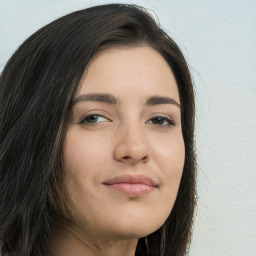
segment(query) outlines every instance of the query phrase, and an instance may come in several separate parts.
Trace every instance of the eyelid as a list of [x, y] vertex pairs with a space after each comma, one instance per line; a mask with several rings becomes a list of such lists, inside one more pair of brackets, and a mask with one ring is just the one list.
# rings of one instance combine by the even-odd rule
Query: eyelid
[[[86, 123], [85, 121], [85, 119], [89, 117], [89, 116], [93, 116], [93, 115], [102, 117], [106, 119], [107, 121], [105, 122], [109, 121], [110, 123], [112, 120], [106, 116], [109, 116], [104, 112], [106, 111], [98, 110], [92, 110], [90, 111], [89, 111], [83, 115], [80, 119], [80, 121], [76, 124], [82, 124]], [[94, 125], [94, 123], [87, 123], [89, 125]], [[101, 123], [100, 121], [99, 123]], [[95, 124], [97, 124], [96, 122]]]
[[146, 121], [146, 123], [147, 123], [153, 119], [154, 119], [159, 117], [164, 119], [169, 123], [167, 124], [155, 124], [151, 123], [151, 124], [165, 127], [170, 126], [174, 126], [178, 123], [176, 122], [175, 122], [173, 118], [169, 115], [164, 113], [154, 113], [151, 118]]

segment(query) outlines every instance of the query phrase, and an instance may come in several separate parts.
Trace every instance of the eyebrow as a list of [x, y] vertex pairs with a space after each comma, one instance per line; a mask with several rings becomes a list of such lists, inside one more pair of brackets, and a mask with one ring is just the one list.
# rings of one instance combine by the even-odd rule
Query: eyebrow
[[[93, 101], [107, 103], [112, 105], [116, 105], [120, 103], [119, 102], [115, 96], [110, 94], [95, 93], [91, 93], [89, 94], [85, 94], [78, 97], [74, 99], [73, 104], [73, 105], [78, 103], [80, 102], [89, 101]], [[147, 97], [145, 104], [145, 105], [150, 106], [152, 106], [162, 104], [172, 104], [178, 106], [180, 109], [180, 104], [174, 99], [169, 97], [159, 96], [152, 96], [148, 98]]]
[[73, 101], [73, 105], [79, 102], [88, 101], [94, 101], [106, 103], [113, 105], [117, 105], [118, 104], [118, 100], [113, 95], [109, 94], [104, 94], [93, 93], [89, 94], [85, 94], [78, 97]]
[[174, 99], [169, 97], [157, 96], [151, 96], [153, 97], [149, 97], [146, 101], [146, 105], [153, 106], [153, 105], [164, 104], [172, 104], [178, 106], [180, 109], [180, 104]]

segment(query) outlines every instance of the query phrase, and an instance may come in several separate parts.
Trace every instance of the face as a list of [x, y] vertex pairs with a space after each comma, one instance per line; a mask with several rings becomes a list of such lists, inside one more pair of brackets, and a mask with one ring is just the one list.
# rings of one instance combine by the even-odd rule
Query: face
[[164, 58], [156, 51], [150, 47], [143, 46], [139, 47], [114, 48], [102, 51], [96, 55], [87, 69], [75, 95], [73, 108], [64, 147], [64, 165], [65, 183], [69, 196], [69, 202], [73, 223], [85, 235], [92, 238], [139, 238], [147, 235], [160, 228], [168, 217], [174, 204], [179, 186], [183, 169], [185, 152], [181, 126], [181, 115], [178, 88], [172, 72]]

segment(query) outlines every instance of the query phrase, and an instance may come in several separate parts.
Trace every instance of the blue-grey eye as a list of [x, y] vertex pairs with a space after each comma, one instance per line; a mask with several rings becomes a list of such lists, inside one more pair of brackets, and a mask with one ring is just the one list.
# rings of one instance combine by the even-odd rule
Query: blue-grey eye
[[80, 123], [84, 123], [93, 124], [103, 122], [108, 121], [108, 119], [100, 115], [96, 114], [91, 114], [93, 115], [89, 115], [84, 118]]
[[89, 123], [96, 123], [98, 120], [98, 115], [91, 115], [87, 117], [85, 119], [83, 119]]

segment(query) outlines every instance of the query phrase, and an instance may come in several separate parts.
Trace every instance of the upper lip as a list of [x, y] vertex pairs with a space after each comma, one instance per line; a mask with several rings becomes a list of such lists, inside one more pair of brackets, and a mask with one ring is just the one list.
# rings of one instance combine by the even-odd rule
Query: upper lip
[[121, 175], [116, 177], [115, 177], [108, 180], [104, 182], [102, 184], [109, 185], [124, 183], [136, 184], [140, 183], [155, 187], [158, 187], [157, 183], [152, 180], [152, 179], [145, 175]]

